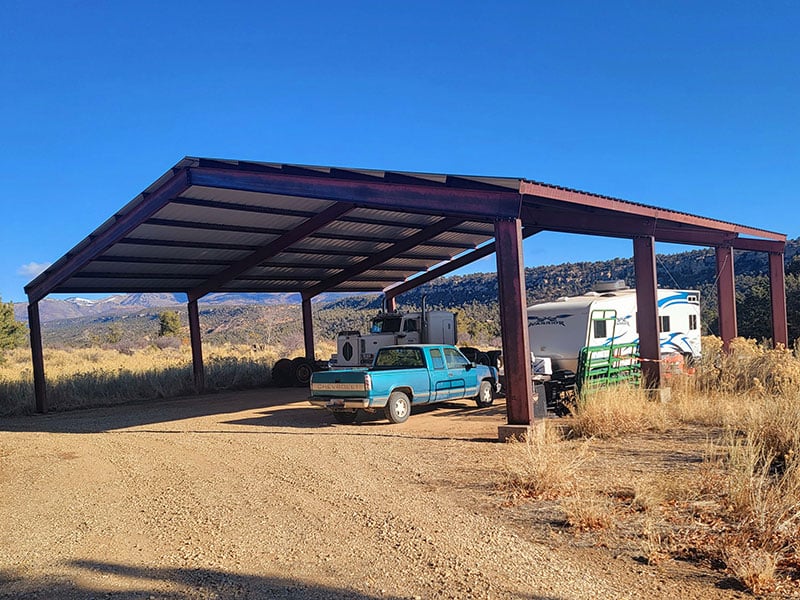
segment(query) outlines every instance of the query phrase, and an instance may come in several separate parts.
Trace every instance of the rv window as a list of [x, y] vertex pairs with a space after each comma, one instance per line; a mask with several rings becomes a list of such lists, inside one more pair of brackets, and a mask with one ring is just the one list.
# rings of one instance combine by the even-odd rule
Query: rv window
[[593, 320], [593, 332], [594, 338], [607, 338], [607, 321], [603, 320]]
[[667, 332], [671, 331], [670, 326], [670, 317], [668, 316], [661, 316], [659, 317], [660, 323], [660, 330], [663, 332]]
[[697, 315], [691, 314], [689, 316], [689, 328], [690, 330], [694, 330], [698, 329], [697, 319]]

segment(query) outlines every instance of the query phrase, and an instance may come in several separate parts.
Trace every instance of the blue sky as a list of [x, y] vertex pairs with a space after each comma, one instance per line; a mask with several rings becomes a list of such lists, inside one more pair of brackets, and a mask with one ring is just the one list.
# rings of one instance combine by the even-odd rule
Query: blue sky
[[[24, 301], [23, 286], [33, 278], [37, 267], [55, 261], [185, 155], [399, 170], [523, 177], [783, 232], [793, 238], [800, 235], [800, 214], [795, 203], [800, 182], [800, 4], [793, 2], [356, 2], [23, 2], [3, 1], [0, 47], [0, 162], [3, 207], [0, 294], [4, 300]], [[525, 242], [526, 266], [632, 255], [629, 241], [542, 233]], [[483, 259], [474, 269], [494, 271], [494, 259]], [[659, 245], [658, 251], [674, 252], [685, 248]]]

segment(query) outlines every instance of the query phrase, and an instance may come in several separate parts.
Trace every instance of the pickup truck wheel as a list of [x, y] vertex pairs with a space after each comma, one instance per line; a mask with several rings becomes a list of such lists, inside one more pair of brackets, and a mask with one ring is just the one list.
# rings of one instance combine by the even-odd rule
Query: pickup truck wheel
[[345, 424], [353, 424], [356, 420], [358, 415], [358, 411], [348, 411], [339, 410], [335, 411], [332, 411], [335, 419], [338, 423]]
[[491, 382], [485, 380], [480, 383], [478, 394], [475, 399], [478, 407], [482, 408], [491, 406], [494, 401], [493, 387]]
[[411, 412], [411, 403], [409, 397], [403, 392], [396, 391], [391, 393], [385, 411], [386, 418], [394, 424], [404, 423], [409, 417]]

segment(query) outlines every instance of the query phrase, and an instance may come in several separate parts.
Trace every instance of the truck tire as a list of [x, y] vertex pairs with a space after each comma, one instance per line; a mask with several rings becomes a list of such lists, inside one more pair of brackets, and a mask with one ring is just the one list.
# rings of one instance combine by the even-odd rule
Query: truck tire
[[272, 368], [272, 381], [275, 386], [280, 387], [287, 387], [291, 385], [292, 381], [292, 376], [291, 372], [292, 368], [292, 361], [287, 358], [282, 358], [275, 363]]
[[391, 422], [395, 424], [399, 424], [405, 422], [409, 418], [411, 411], [411, 403], [409, 398], [404, 392], [396, 391], [390, 394], [387, 404], [384, 410], [386, 418]]
[[299, 357], [291, 360], [291, 368], [292, 380], [295, 387], [305, 387], [309, 385], [314, 371], [314, 366], [311, 361], [303, 357]]
[[353, 424], [356, 420], [358, 416], [358, 410], [350, 411], [341, 410], [337, 410], [333, 412], [332, 410], [334, 418], [338, 423], [343, 424]]
[[493, 386], [490, 381], [485, 380], [480, 383], [478, 394], [475, 398], [478, 407], [483, 408], [491, 406], [494, 401], [494, 395]]

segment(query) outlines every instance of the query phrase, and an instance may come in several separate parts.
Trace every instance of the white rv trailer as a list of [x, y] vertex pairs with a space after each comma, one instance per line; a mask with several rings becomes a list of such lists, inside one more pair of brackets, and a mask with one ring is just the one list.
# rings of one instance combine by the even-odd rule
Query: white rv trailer
[[[566, 369], [576, 372], [580, 349], [587, 346], [604, 346], [638, 342], [636, 291], [626, 287], [623, 281], [599, 282], [592, 291], [580, 296], [561, 298], [555, 301], [532, 305], [527, 311], [531, 353], [537, 358], [550, 358], [553, 370]], [[701, 352], [700, 341], [700, 315], [699, 292], [694, 290], [658, 289], [658, 309], [661, 350], [663, 354], [679, 354], [698, 358]]]

